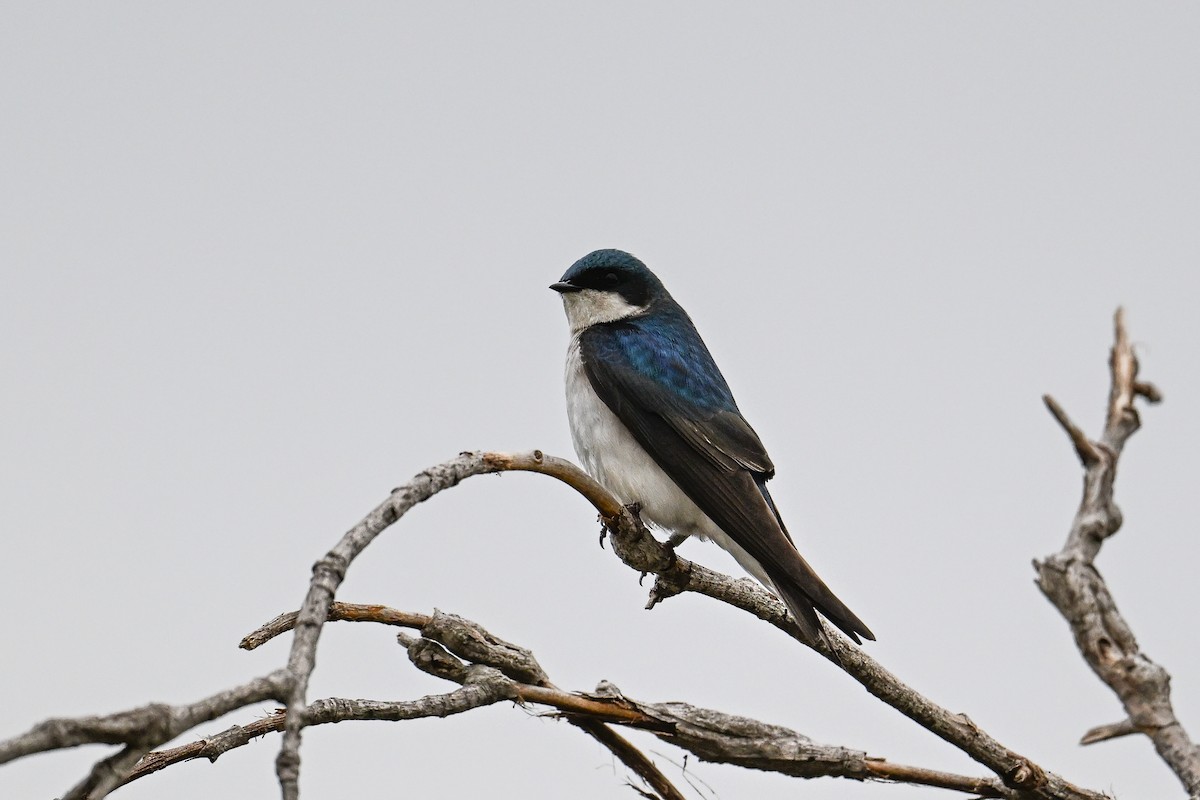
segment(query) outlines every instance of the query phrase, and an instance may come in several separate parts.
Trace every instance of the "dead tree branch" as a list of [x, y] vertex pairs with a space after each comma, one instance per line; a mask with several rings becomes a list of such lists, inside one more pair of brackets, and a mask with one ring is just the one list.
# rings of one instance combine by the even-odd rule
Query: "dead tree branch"
[[153, 704], [111, 715], [49, 720], [39, 724], [26, 733], [0, 743], [0, 764], [35, 753], [96, 743], [125, 745], [117, 753], [96, 763], [87, 777], [63, 795], [64, 800], [90, 800], [102, 798], [122, 783], [140, 759], [156, 747], [201, 724], [248, 705], [285, 696], [290, 677], [282, 670], [188, 705]]
[[[471, 621], [438, 611], [431, 615], [404, 612], [377, 605], [333, 604], [329, 619], [398, 625], [420, 631], [420, 638], [402, 634], [398, 636], [415, 666], [437, 677], [459, 683], [486, 687], [467, 701], [456, 692], [401, 704], [370, 703], [366, 701], [324, 700], [307, 707], [305, 726], [346, 720], [411, 718], [431, 715], [431, 708], [452, 708], [452, 714], [503, 700], [548, 706], [610, 748], [664, 800], [683, 797], [644, 755], [608, 726], [613, 723], [646, 730], [708, 762], [729, 764], [805, 778], [832, 777], [934, 786], [986, 798], [1020, 798], [1026, 796], [993, 778], [977, 778], [893, 763], [850, 748], [817, 744], [790, 729], [683, 703], [645, 703], [625, 697], [614, 685], [603, 681], [593, 694], [564, 693], [552, 684], [531, 651], [503, 640]], [[284, 728], [283, 711], [245, 726], [237, 726], [208, 739], [146, 756], [130, 776], [130, 781], [175, 763], [201, 757], [213, 760], [234, 747], [245, 745], [255, 737]], [[242, 644], [250, 649], [288, 631], [297, 614], [283, 614], [246, 637]], [[632, 752], [623, 752], [604, 731], [620, 739]], [[646, 774], [645, 763], [654, 771]]]
[[[479, 666], [468, 669], [463, 675], [460, 688], [450, 693], [425, 696], [416, 700], [395, 702], [338, 698], [329, 698], [315, 701], [305, 709], [304, 724], [308, 726], [351, 721], [399, 721], [430, 717], [447, 717], [499, 702], [516, 699], [511, 690], [511, 683], [495, 669]], [[178, 763], [203, 758], [213, 762], [228, 751], [245, 745], [254, 739], [284, 729], [286, 710], [280, 709], [265, 717], [245, 725], [236, 725], [213, 736], [178, 747], [145, 755], [122, 781], [123, 785]]]
[[[412, 481], [394, 490], [388, 498], [343, 536], [336, 546], [315, 565], [307, 596], [293, 621], [294, 633], [286, 669], [279, 673], [273, 689], [285, 695], [284, 737], [275, 766], [285, 800], [298, 798], [300, 736], [310, 710], [306, 696], [320, 634], [349, 565], [375, 537], [419, 503], [473, 475], [510, 471], [531, 471], [549, 475], [573, 487], [597, 508], [618, 556], [633, 569], [657, 574], [649, 606], [682, 591], [698, 592], [741, 608], [804, 642], [782, 603], [766, 590], [748, 580], [735, 580], [676, 556], [673, 551], [654, 539], [633, 510], [622, 507], [606, 490], [570, 462], [535, 451], [519, 454], [469, 452], [419, 473]], [[1104, 795], [1075, 786], [999, 743], [965, 716], [947, 711], [911, 689], [845, 638], [826, 627], [833, 649], [820, 652], [862, 684], [868, 691], [993, 771], [1007, 789], [1017, 792], [1019, 797], [1043, 800], [1101, 800]], [[103, 787], [117, 786], [149, 748], [138, 746], [97, 765]], [[536, 687], [525, 700], [542, 703], [548, 687]]]
[[1140, 428], [1140, 418], [1134, 403], [1139, 396], [1154, 404], [1163, 398], [1153, 384], [1137, 381], [1138, 362], [1128, 338], [1123, 311], [1119, 308], [1114, 317], [1114, 342], [1110, 357], [1111, 381], [1104, 433], [1098, 441], [1091, 441], [1048, 394], [1043, 400], [1071, 440], [1085, 470], [1082, 498], [1063, 549], [1035, 563], [1038, 586], [1069, 623], [1078, 648], [1091, 669], [1119, 698], [1128, 717], [1124, 720], [1090, 729], [1081, 740], [1083, 745], [1141, 732], [1150, 737], [1158, 753], [1180, 780], [1192, 798], [1200, 797], [1200, 752], [1176, 717], [1170, 699], [1170, 674], [1141, 651], [1131, 629], [1118, 608], [1094, 562], [1105, 540], [1121, 528], [1122, 514], [1113, 497], [1118, 460], [1127, 441]]

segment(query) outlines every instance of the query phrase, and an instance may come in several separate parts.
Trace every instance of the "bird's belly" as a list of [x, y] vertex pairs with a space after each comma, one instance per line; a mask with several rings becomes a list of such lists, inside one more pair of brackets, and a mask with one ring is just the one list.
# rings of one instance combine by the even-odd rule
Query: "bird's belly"
[[577, 338], [569, 347], [566, 371], [567, 410], [574, 448], [586, 471], [625, 504], [640, 503], [642, 519], [655, 527], [682, 536], [695, 536], [712, 541], [735, 557], [740, 565], [766, 585], [771, 585], [760, 565], [705, 514], [646, 452], [628, 429], [593, 390], [583, 368]]

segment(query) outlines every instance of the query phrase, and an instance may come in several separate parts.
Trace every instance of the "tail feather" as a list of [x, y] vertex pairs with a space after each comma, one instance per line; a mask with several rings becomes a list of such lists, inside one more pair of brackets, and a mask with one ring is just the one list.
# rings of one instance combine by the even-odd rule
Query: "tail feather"
[[807, 642], [814, 647], [823, 642], [828, 648], [830, 645], [812, 603], [802, 594], [785, 585], [774, 585], [776, 593], [786, 604]]
[[814, 646], [821, 642], [832, 651], [832, 646], [819, 620], [818, 611], [857, 644], [862, 644], [860, 636], [874, 640], [874, 636], [867, 627], [850, 612], [850, 617], [858, 624], [853, 624], [846, 620], [832, 614], [822, 607], [816, 606], [807, 594], [801, 589], [785, 580], [772, 582], [776, 592], [786, 604], [806, 640]]
[[874, 641], [875, 637], [868, 627], [832, 592], [807, 562], [794, 548], [794, 543], [763, 480], [758, 480], [758, 488], [784, 534], [793, 545], [794, 560], [790, 570], [786, 572], [776, 569], [770, 576], [777, 592], [788, 606], [803, 631], [814, 640], [819, 639], [826, 640], [816, 616], [817, 610], [857, 644], [861, 644], [861, 637]]
[[788, 571], [790, 573], [772, 575], [772, 580], [781, 596], [797, 618], [819, 612], [857, 644], [861, 644], [860, 637], [874, 641], [875, 637], [869, 628], [830, 590], [801, 557], [796, 554], [804, 569]]

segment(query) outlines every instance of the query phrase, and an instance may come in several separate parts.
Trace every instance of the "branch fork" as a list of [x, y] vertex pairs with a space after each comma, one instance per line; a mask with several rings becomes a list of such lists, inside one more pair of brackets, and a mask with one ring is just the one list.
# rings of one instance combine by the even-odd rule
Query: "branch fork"
[[1114, 340], [1109, 361], [1111, 379], [1105, 429], [1098, 440], [1090, 440], [1050, 395], [1043, 397], [1048, 408], [1068, 436], [1085, 470], [1081, 502], [1062, 550], [1034, 563], [1039, 588], [1069, 623], [1078, 648], [1093, 672], [1116, 693], [1128, 715], [1125, 720], [1092, 728], [1083, 735], [1081, 744], [1091, 744], [1136, 733], [1146, 734], [1192, 798], [1200, 797], [1200, 753], [1174, 714], [1170, 699], [1170, 675], [1141, 651], [1128, 622], [1122, 616], [1094, 562], [1105, 540], [1119, 531], [1124, 519], [1113, 497], [1119, 458], [1127, 441], [1142, 424], [1134, 400], [1139, 397], [1152, 404], [1162, 401], [1162, 393], [1151, 383], [1137, 380], [1139, 365], [1127, 333], [1123, 311], [1119, 308], [1114, 317]]

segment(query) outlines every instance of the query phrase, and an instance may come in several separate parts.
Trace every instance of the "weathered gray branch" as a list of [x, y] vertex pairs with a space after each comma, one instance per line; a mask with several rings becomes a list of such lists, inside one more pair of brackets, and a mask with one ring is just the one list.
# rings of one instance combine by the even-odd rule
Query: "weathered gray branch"
[[[572, 464], [537, 452], [522, 456], [476, 452], [463, 453], [457, 458], [421, 472], [406, 484], [395, 489], [387, 499], [344, 535], [335, 547], [314, 566], [309, 589], [297, 617], [287, 669], [293, 681], [287, 703], [283, 742], [276, 760], [276, 769], [284, 800], [299, 800], [300, 746], [308, 683], [315, 664], [315, 654], [321, 630], [338, 589], [351, 563], [378, 534], [395, 522], [414, 506], [474, 475], [524, 468], [523, 464], [537, 465], [539, 470], [553, 475], [556, 469], [574, 468]], [[575, 469], [584, 479], [577, 488], [595, 504], [599, 501], [612, 513], [614, 500], [594, 481]]]
[[[398, 635], [415, 666], [435, 676], [468, 686], [471, 681], [490, 688], [468, 706], [455, 692], [434, 697], [455, 699], [453, 713], [505, 699], [547, 705], [621, 755], [612, 737], [617, 737], [633, 751], [621, 757], [663, 799], [683, 797], [641, 753], [607, 726], [613, 723], [646, 730], [704, 760], [808, 778], [833, 777], [935, 786], [988, 798], [1020, 798], [1024, 795], [993, 778], [977, 778], [893, 763], [850, 748], [821, 745], [789, 729], [682, 703], [645, 704], [625, 697], [611, 684], [604, 682], [592, 694], [571, 694], [555, 687], [530, 651], [500, 639], [472, 621], [439, 612], [429, 615], [404, 612], [377, 605], [355, 605], [337, 602], [331, 608], [329, 619], [380, 623], [418, 629], [422, 637]], [[257, 736], [283, 729], [284, 713], [280, 712], [246, 726], [236, 726], [211, 738], [145, 757], [129, 780], [185, 760], [204, 757], [212, 760]], [[305, 713], [305, 726], [346, 720], [410, 718], [386, 709], [397, 705], [413, 716], [429, 715], [432, 697], [406, 704], [369, 704], [365, 701], [329, 700], [311, 704]], [[242, 640], [250, 649], [290, 630], [297, 614], [282, 614]]]
[[[349, 721], [398, 721], [430, 717], [446, 717], [503, 701], [516, 699], [511, 690], [511, 683], [497, 669], [475, 665], [464, 672], [460, 688], [450, 693], [430, 695], [411, 701], [383, 701], [337, 698], [329, 698], [315, 701], [306, 707], [303, 717], [304, 725], [309, 726]], [[181, 762], [202, 758], [214, 761], [228, 751], [247, 744], [259, 736], [284, 730], [286, 711], [281, 708], [268, 716], [245, 725], [236, 725], [211, 737], [168, 750], [146, 754], [124, 778], [122, 785]]]
[[[624, 724], [649, 730], [660, 738], [690, 752], [703, 760], [804, 777], [841, 777], [859, 780], [882, 779], [941, 786], [991, 797], [1020, 797], [994, 779], [978, 779], [892, 764], [882, 759], [870, 759], [864, 752], [836, 746], [820, 745], [789, 729], [684, 703], [648, 704], [627, 699], [612, 684], [605, 682], [584, 699], [613, 703], [642, 717], [629, 717]], [[491, 665], [518, 681], [527, 676], [544, 682], [544, 674], [529, 651], [498, 639], [475, 623], [452, 615], [435, 614], [432, 623], [421, 630], [423, 638], [417, 639], [401, 634], [399, 640], [409, 648], [410, 658], [421, 670], [455, 681], [455, 673], [462, 666], [457, 657]], [[525, 700], [544, 703], [574, 715], [580, 707], [573, 695], [545, 694], [529, 690], [540, 687], [517, 686], [517, 693]], [[612, 712], [599, 709], [594, 713], [605, 714]]]
[[153, 704], [111, 715], [49, 720], [34, 726], [30, 731], [0, 743], [0, 764], [35, 753], [93, 743], [122, 744], [123, 748], [115, 754], [98, 762], [87, 777], [64, 794], [64, 800], [98, 800], [120, 785], [139, 760], [156, 747], [201, 724], [248, 705], [270, 699], [280, 699], [285, 695], [290, 676], [281, 670], [187, 705]]
[[[1043, 784], [1032, 786], [1008, 786], [1029, 797], [1099, 798], [1104, 795], [1077, 788], [1042, 770], [1031, 762], [1004, 749], [963, 715], [950, 714], [911, 690], [861, 651], [827, 627], [837, 653], [833, 660], [862, 683], [874, 694], [913, 718], [928, 720], [937, 733], [953, 743], [955, 737], [969, 740], [972, 748], [960, 748], [984, 765], [1015, 763], [1012, 778], [1028, 780], [1029, 776], [1046, 775]], [[614, 547], [635, 568], [670, 564], [665, 573], [670, 595], [683, 590], [698, 591], [750, 612], [792, 634], [803, 643], [781, 602], [750, 580], [735, 580], [673, 555], [641, 529], [652, 545], [641, 539], [628, 540], [640, 536], [635, 529], [641, 525], [635, 517], [629, 517], [635, 532], [623, 530], [615, 520], [610, 520]], [[435, 618], [371, 606], [336, 605], [329, 619], [372, 620], [421, 629]], [[253, 647], [287, 630], [296, 615], [284, 613], [243, 639], [243, 647]], [[456, 655], [496, 666], [494, 653], [485, 659], [481, 650], [464, 650], [449, 647]], [[422, 631], [424, 636], [450, 646], [442, 637], [443, 624], [439, 624]], [[560, 464], [552, 464], [555, 476], [571, 483], [575, 476]], [[664, 580], [656, 584], [655, 593], [663, 594]], [[656, 546], [668, 554], [660, 563]], [[979, 752], [993, 764], [975, 757]]]
[[1047, 407], [1068, 434], [1085, 470], [1082, 498], [1063, 550], [1034, 563], [1039, 587], [1069, 623], [1078, 648], [1094, 673], [1116, 693], [1128, 715], [1126, 720], [1093, 728], [1082, 737], [1084, 745], [1138, 732], [1146, 734], [1192, 798], [1200, 798], [1200, 752], [1176, 717], [1170, 699], [1170, 674], [1141, 651], [1131, 629], [1117, 607], [1094, 563], [1105, 539], [1118, 532], [1123, 518], [1113, 496], [1118, 460], [1127, 441], [1140, 428], [1140, 418], [1133, 401], [1139, 396], [1154, 404], [1162, 399], [1153, 384], [1137, 381], [1138, 363], [1128, 338], [1122, 309], [1114, 316], [1114, 342], [1110, 356], [1111, 381], [1104, 433], [1098, 441], [1091, 441], [1050, 396], [1044, 398]]
[[[368, 621], [419, 629], [425, 637], [439, 641], [470, 660], [497, 668], [510, 678], [528, 685], [519, 699], [531, 701], [536, 687], [557, 691], [530, 652], [492, 636], [480, 627], [436, 612], [433, 616], [403, 612], [377, 605], [357, 605], [335, 602], [329, 612], [329, 620]], [[605, 709], [582, 707], [573, 709], [578, 714], [567, 719], [611, 751], [664, 800], [684, 800], [684, 796], [646, 756], [617, 732], [605, 725]], [[254, 649], [270, 639], [291, 629], [298, 616], [295, 612], [281, 615], [244, 638], [240, 646], [246, 649]], [[626, 717], [608, 721], [630, 722]]]

